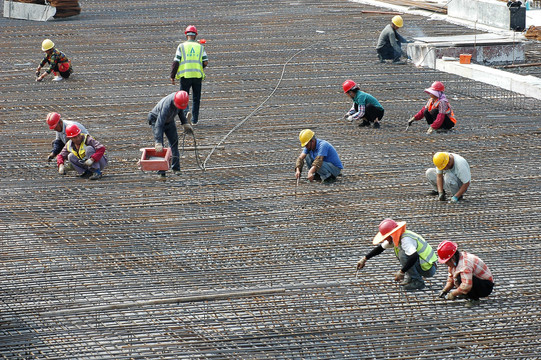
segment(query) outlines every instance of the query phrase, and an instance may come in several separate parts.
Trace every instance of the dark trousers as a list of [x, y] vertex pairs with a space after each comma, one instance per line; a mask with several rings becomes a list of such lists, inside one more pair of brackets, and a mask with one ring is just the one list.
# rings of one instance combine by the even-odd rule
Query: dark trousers
[[[439, 114], [439, 110], [436, 108], [431, 111], [426, 110], [425, 108], [424, 115], [428, 125], [430, 125], [435, 121], [438, 114]], [[444, 121], [440, 127], [442, 129], [451, 129], [455, 124], [451, 120], [448, 115], [445, 115], [445, 117]]]
[[[202, 84], [202, 78], [186, 78], [182, 77], [180, 80], [180, 90], [183, 90], [190, 94], [190, 88], [193, 90], [192, 95], [192, 123], [197, 123], [198, 121], [201, 94]], [[185, 116], [189, 110], [189, 106], [184, 110]]]
[[371, 104], [367, 104], [365, 107], [365, 115], [362, 117], [365, 119], [369, 122], [373, 122], [377, 119], [378, 121], [381, 120], [384, 115], [384, 110], [377, 107]]
[[[472, 287], [469, 293], [465, 295], [467, 298], [477, 300], [482, 297], [486, 297], [490, 295], [493, 289], [494, 283], [489, 280], [485, 280], [472, 276]], [[457, 280], [460, 285], [461, 282], [460, 275]]]
[[383, 60], [388, 60], [399, 61], [402, 54], [401, 52], [397, 52], [390, 44], [387, 44], [381, 48], [376, 50]]

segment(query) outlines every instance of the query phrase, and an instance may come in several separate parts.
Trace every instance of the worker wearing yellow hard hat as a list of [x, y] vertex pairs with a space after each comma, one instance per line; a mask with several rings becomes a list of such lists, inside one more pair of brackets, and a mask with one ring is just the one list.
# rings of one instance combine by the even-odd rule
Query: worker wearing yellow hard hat
[[392, 60], [392, 64], [405, 64], [400, 60], [401, 56], [407, 57], [406, 52], [402, 50], [401, 45], [403, 43], [408, 43], [407, 39], [398, 34], [397, 30], [403, 27], [404, 23], [402, 18], [399, 14], [392, 18], [391, 23], [386, 26], [380, 34], [376, 48], [376, 53], [377, 51], [379, 61], [383, 63], [387, 60]]
[[325, 183], [333, 183], [340, 174], [343, 166], [335, 148], [327, 141], [316, 138], [315, 133], [309, 129], [305, 129], [300, 132], [299, 137], [301, 145], [304, 149], [296, 160], [295, 175], [296, 179], [300, 179], [305, 161], [309, 170], [307, 176], [307, 180], [311, 181], [321, 181]]
[[[71, 66], [71, 62], [64, 53], [55, 48], [55, 45], [51, 39], [45, 39], [42, 43], [42, 51], [44, 51], [46, 55], [36, 70], [36, 81], [42, 81], [44, 77], [52, 72], [54, 76], [53, 81], [60, 81], [68, 78], [73, 71]], [[41, 70], [48, 62], [49, 68], [41, 75]]]
[[468, 162], [461, 156], [454, 153], [444, 152], [438, 152], [433, 155], [433, 164], [437, 167], [427, 169], [426, 176], [433, 190], [432, 193], [438, 195], [438, 199], [442, 201], [446, 201], [446, 192], [452, 196], [449, 202], [456, 203], [462, 199], [470, 184], [471, 180], [471, 174]]

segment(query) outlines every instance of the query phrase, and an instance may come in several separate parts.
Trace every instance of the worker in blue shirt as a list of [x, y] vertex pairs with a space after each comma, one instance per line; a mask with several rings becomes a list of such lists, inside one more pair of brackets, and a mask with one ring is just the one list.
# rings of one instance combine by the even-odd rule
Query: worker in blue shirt
[[341, 175], [341, 171], [343, 166], [335, 149], [329, 142], [316, 138], [314, 132], [308, 128], [300, 132], [299, 137], [301, 144], [304, 148], [296, 162], [295, 175], [299, 180], [305, 160], [309, 170], [307, 176], [308, 181], [321, 181], [325, 183], [331, 183], [336, 181], [337, 176]]

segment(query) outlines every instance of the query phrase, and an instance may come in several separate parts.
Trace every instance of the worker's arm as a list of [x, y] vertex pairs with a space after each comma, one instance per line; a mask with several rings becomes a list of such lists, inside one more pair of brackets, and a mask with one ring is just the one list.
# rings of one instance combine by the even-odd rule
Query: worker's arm
[[437, 173], [437, 187], [438, 193], [444, 193], [444, 192], [443, 183], [444, 185], [443, 173]]
[[175, 79], [179, 66], [179, 62], [176, 60], [174, 60], [171, 67], [170, 79], [172, 84], [174, 85], [175, 83]]
[[307, 178], [309, 181], [313, 181], [315, 175], [319, 170], [321, 167], [323, 163], [323, 156], [317, 156], [314, 160], [312, 164], [312, 166], [308, 172], [307, 177]]
[[202, 63], [202, 67], [205, 68], [208, 66], [208, 59], [207, 61], [203, 61]]
[[408, 256], [408, 260], [407, 261], [401, 269], [402, 274], [403, 273], [405, 273], [412, 267], [413, 267], [418, 260], [419, 258], [419, 256], [417, 252], [414, 252], [412, 255]]
[[360, 260], [359, 261], [357, 264], [357, 270], [358, 270], [362, 269], [365, 265], [367, 260], [382, 253], [385, 250], [381, 244], [374, 248]]
[[454, 197], [459, 198], [466, 192], [470, 184], [470, 182], [467, 182], [461, 186], [456, 194], [454, 194]]
[[308, 155], [303, 152], [303, 153], [302, 152], [298, 158], [297, 158], [295, 170], [295, 176], [298, 180], [300, 178], [304, 164], [304, 160], [306, 157]]

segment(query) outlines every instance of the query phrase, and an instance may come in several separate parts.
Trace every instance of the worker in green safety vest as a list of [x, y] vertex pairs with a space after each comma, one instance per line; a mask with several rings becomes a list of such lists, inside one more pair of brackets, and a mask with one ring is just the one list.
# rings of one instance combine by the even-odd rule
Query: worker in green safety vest
[[395, 274], [395, 281], [399, 282], [403, 286], [405, 290], [417, 290], [422, 289], [426, 286], [423, 277], [430, 277], [434, 276], [437, 266], [437, 255], [423, 237], [413, 232], [406, 229], [406, 222], [396, 222], [392, 219], [388, 218], [382, 221], [379, 226], [379, 231], [373, 239], [373, 244], [378, 246], [371, 251], [357, 262], [357, 270], [362, 269], [365, 265], [367, 260], [381, 253], [386, 249], [390, 248], [394, 248], [395, 254], [403, 267]]
[[173, 61], [170, 77], [172, 85], [175, 85], [175, 79], [180, 79], [180, 90], [186, 91], [189, 95], [191, 89], [193, 90], [192, 97], [192, 112], [189, 111], [189, 105], [184, 111], [186, 118], [191, 119], [193, 125], [198, 124], [202, 82], [205, 77], [204, 69], [208, 64], [208, 57], [203, 46], [204, 40], [196, 41], [197, 31], [196, 26], [190, 25], [186, 28], [185, 33], [187, 40], [178, 46], [175, 57]]

